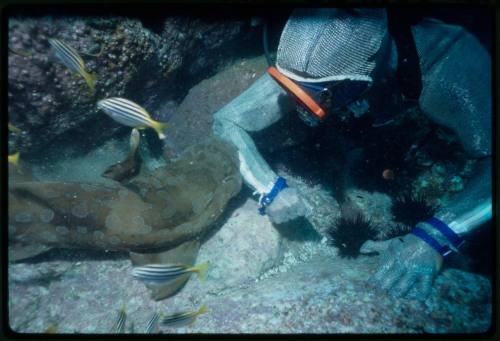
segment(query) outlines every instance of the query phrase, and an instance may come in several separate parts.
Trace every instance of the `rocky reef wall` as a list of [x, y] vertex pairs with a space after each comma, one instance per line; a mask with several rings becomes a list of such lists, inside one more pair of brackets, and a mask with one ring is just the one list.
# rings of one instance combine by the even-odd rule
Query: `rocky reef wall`
[[[160, 22], [157, 30], [148, 29], [138, 18], [116, 17], [73, 16], [57, 17], [51, 16], [29, 17], [11, 16], [8, 25], [8, 112], [9, 122], [22, 130], [22, 134], [9, 142], [10, 153], [18, 149], [22, 154], [33, 156], [48, 145], [71, 137], [92, 148], [125, 128], [97, 110], [96, 102], [103, 98], [116, 96], [125, 97], [142, 105], [158, 120], [168, 120], [171, 111], [193, 85], [215, 73], [234, 58], [261, 52], [260, 38], [260, 29], [251, 26], [249, 21], [237, 18], [217, 19], [192, 16], [166, 16]], [[68, 69], [54, 54], [49, 45], [49, 38], [57, 38], [77, 50], [84, 61], [86, 70], [97, 76], [96, 91], [92, 93], [81, 77]]]

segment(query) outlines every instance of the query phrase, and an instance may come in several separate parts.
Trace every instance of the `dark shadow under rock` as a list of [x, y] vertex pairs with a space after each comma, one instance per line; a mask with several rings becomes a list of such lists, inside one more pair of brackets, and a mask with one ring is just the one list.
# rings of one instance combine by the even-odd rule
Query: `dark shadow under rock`
[[280, 234], [283, 237], [289, 240], [296, 241], [312, 241], [317, 242], [321, 241], [322, 237], [314, 228], [310, 222], [303, 217], [299, 217], [285, 223], [279, 224], [272, 224]]

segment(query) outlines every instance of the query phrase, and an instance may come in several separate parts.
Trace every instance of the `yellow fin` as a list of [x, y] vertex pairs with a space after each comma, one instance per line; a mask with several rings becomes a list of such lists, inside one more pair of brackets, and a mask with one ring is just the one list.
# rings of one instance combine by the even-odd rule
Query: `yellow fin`
[[16, 166], [18, 166], [20, 156], [20, 152], [18, 152], [14, 153], [16, 154], [8, 155], [8, 162]]
[[200, 310], [198, 310], [196, 315], [199, 315], [204, 314], [208, 312], [206, 305], [207, 304], [203, 304], [199, 309]]
[[84, 77], [85, 81], [89, 87], [92, 91], [95, 91], [95, 85], [96, 75], [89, 73], [83, 70], [82, 71], [82, 76]]
[[21, 132], [21, 130], [9, 122], [8, 125], [8, 130], [16, 134], [22, 133]]
[[45, 330], [42, 332], [45, 333], [49, 334], [58, 333], [58, 329], [56, 327], [52, 326], [50, 327], [49, 327]]
[[211, 262], [207, 261], [194, 267], [189, 270], [196, 272], [198, 277], [201, 281], [205, 281], [206, 279], [205, 273], [208, 268]]
[[167, 126], [167, 123], [164, 122], [154, 121], [153, 120], [152, 127], [157, 133], [160, 139], [165, 139], [166, 137], [163, 131]]

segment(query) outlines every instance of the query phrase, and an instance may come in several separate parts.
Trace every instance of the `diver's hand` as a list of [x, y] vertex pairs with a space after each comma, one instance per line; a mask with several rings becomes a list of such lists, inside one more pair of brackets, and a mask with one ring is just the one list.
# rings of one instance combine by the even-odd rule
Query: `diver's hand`
[[379, 268], [375, 274], [370, 277], [369, 283], [377, 288], [388, 292], [395, 297], [407, 296], [411, 298], [424, 300], [429, 296], [432, 286], [433, 280], [441, 268], [443, 260], [443, 257], [424, 241], [412, 234], [408, 234], [402, 237], [397, 237], [387, 241], [379, 242], [368, 240], [361, 246], [360, 253], [379, 252], [381, 258]]
[[271, 222], [279, 224], [298, 217], [306, 215], [307, 209], [297, 190], [294, 188], [287, 187], [278, 193], [278, 194], [271, 204], [266, 208], [266, 212]]

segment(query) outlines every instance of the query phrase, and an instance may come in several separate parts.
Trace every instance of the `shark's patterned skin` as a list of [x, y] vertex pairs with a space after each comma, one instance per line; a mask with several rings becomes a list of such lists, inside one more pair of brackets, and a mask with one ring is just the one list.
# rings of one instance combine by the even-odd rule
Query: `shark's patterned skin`
[[[200, 237], [208, 231], [223, 211], [229, 200], [239, 192], [242, 183], [235, 150], [220, 141], [213, 139], [187, 149], [179, 158], [168, 165], [149, 173], [143, 172], [126, 186], [107, 186], [92, 184], [61, 182], [17, 181], [13, 177], [9, 183], [9, 260], [13, 261], [34, 255], [51, 247], [121, 250], [154, 255], [158, 261], [164, 251], [168, 253], [167, 261], [173, 257], [170, 251], [186, 243], [198, 246], [188, 248], [196, 256]], [[135, 263], [148, 262], [148, 257], [137, 257]]]

